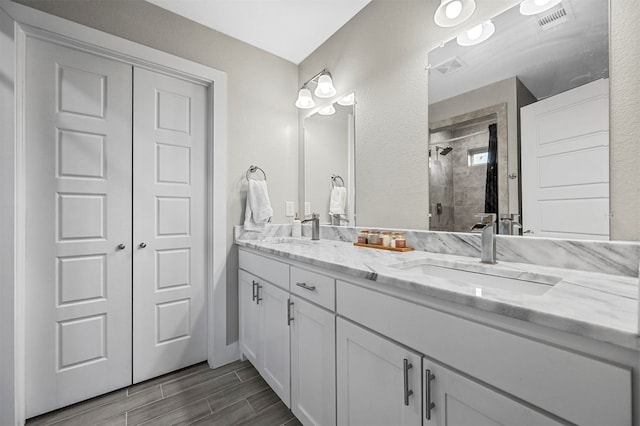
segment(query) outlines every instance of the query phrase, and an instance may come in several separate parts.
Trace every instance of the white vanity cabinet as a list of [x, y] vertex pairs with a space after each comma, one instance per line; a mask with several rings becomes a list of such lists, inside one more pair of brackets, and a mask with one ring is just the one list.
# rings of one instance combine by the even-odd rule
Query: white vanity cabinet
[[[239, 273], [239, 341], [241, 351], [260, 373], [265, 380], [288, 407], [290, 406], [290, 348], [288, 308], [289, 301], [288, 284], [288, 265], [258, 256], [251, 255], [248, 259], [250, 265], [256, 264], [260, 267], [246, 267], [253, 272], [258, 272], [260, 276], [241, 269]], [[263, 278], [264, 275], [281, 284], [281, 288]]]
[[304, 425], [333, 426], [336, 422], [335, 349], [335, 279], [323, 274], [294, 266], [241, 249], [239, 253], [239, 342], [241, 352], [256, 368], [265, 380]]
[[337, 319], [337, 404], [338, 426], [378, 425], [417, 426], [421, 425], [422, 400], [421, 395], [421, 355], [398, 344], [375, 334], [342, 318]]
[[454, 372], [424, 357], [423, 362], [423, 376], [424, 426], [485, 425], [508, 425], [535, 426], [560, 425], [564, 424], [540, 413], [523, 404], [492, 389]]

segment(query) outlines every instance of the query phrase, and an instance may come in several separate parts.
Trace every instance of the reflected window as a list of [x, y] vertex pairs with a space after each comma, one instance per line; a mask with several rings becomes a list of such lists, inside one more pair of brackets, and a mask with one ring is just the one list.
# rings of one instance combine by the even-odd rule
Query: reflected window
[[485, 147], [481, 148], [472, 149], [468, 150], [468, 165], [469, 167], [481, 165], [486, 165], [488, 161], [488, 148]]

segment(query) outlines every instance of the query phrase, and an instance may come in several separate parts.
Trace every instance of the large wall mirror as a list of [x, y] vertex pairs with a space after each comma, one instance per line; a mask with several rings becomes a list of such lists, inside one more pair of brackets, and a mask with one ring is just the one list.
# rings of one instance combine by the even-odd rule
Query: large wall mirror
[[[493, 212], [499, 215], [520, 214], [522, 226], [515, 231], [546, 237], [609, 239], [608, 82], [608, 0], [563, 0], [551, 9], [535, 15], [523, 15], [518, 5], [469, 32], [465, 32], [429, 52], [429, 195], [430, 230], [469, 232], [479, 212]], [[489, 38], [475, 45], [470, 44], [483, 38], [481, 30], [494, 31]]]
[[342, 226], [355, 226], [355, 181], [354, 177], [355, 127], [355, 94], [351, 93], [330, 104], [322, 106], [304, 120], [304, 200], [306, 213], [314, 212], [320, 214], [320, 223]]

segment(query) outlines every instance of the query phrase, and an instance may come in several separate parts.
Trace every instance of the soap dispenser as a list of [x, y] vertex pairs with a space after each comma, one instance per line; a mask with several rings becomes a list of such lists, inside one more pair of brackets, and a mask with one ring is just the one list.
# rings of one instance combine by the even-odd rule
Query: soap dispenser
[[298, 213], [295, 213], [295, 218], [292, 223], [292, 231], [291, 233], [292, 237], [301, 237], [301, 222], [298, 217]]

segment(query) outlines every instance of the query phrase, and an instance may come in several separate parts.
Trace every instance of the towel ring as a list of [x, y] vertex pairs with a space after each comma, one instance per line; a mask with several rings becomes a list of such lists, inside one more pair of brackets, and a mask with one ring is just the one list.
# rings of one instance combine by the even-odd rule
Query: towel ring
[[257, 166], [253, 165], [251, 165], [247, 171], [246, 174], [247, 181], [248, 180], [250, 179], [250, 175], [257, 172], [258, 171], [262, 172], [265, 182], [267, 179], [266, 174], [264, 171], [264, 170]]
[[340, 178], [341, 184], [340, 186], [344, 187], [344, 181], [342, 177], [338, 175], [332, 175], [331, 178], [332, 183], [332, 187], [336, 188], [336, 180]]

